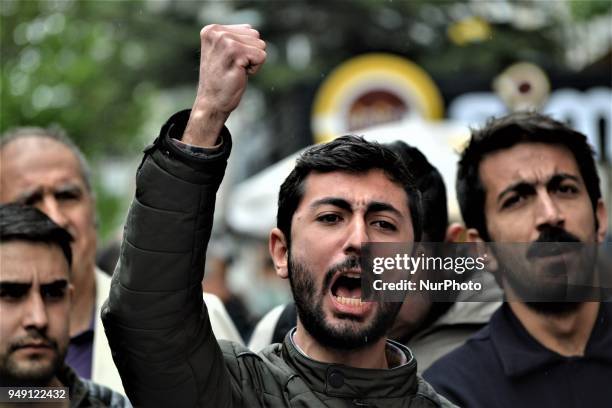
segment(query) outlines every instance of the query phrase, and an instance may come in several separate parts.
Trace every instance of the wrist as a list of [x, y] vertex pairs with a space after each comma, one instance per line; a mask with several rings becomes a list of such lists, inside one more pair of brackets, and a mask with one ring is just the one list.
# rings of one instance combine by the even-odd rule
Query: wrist
[[230, 113], [222, 112], [216, 109], [212, 109], [205, 104], [196, 102], [192, 109], [185, 131], [181, 140], [182, 142], [193, 146], [202, 147], [214, 147]]

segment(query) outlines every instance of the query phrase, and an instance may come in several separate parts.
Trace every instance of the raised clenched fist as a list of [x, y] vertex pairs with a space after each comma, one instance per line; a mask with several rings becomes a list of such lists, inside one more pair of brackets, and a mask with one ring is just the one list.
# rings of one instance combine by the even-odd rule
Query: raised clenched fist
[[249, 25], [221, 25], [213, 24], [205, 27], [200, 31], [201, 45], [201, 53], [198, 91], [190, 119], [183, 138], [184, 142], [195, 145], [210, 146], [214, 144], [221, 128], [229, 115], [238, 105], [246, 88], [248, 75], [256, 73], [264, 62], [266, 57], [266, 43], [260, 39], [259, 33]]

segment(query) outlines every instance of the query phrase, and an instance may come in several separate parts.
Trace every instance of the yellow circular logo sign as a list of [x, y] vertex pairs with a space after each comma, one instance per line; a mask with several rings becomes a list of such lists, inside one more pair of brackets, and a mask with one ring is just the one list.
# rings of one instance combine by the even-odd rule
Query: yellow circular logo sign
[[380, 124], [393, 122], [413, 117], [434, 120], [443, 118], [443, 101], [437, 86], [425, 71], [407, 59], [389, 54], [367, 54], [350, 59], [336, 68], [322, 84], [315, 97], [311, 119], [315, 142], [319, 143], [331, 140], [343, 134]]

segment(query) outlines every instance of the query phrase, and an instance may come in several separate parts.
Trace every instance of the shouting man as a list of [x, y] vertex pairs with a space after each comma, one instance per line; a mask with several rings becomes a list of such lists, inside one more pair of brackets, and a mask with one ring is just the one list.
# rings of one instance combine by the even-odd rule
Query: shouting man
[[416, 375], [416, 362], [409, 349], [385, 338], [401, 304], [360, 302], [360, 252], [363, 241], [410, 242], [420, 239], [420, 197], [400, 159], [386, 148], [349, 136], [308, 150], [280, 188], [277, 227], [270, 232], [269, 247], [278, 276], [290, 279], [299, 317], [297, 328], [288, 333], [282, 344], [273, 344], [257, 355], [236, 344], [217, 340], [212, 335], [206, 309], [199, 294], [204, 254], [212, 226], [215, 196], [223, 175], [231, 147], [231, 136], [223, 124], [242, 98], [249, 74], [255, 73], [265, 61], [265, 43], [249, 25], [228, 26], [209, 25], [203, 29], [199, 87], [193, 110], [175, 114], [161, 130], [138, 171], [136, 196], [128, 217], [120, 262], [103, 318], [115, 359], [129, 397], [137, 406], [246, 407], [331, 406], [440, 407], [449, 404]]

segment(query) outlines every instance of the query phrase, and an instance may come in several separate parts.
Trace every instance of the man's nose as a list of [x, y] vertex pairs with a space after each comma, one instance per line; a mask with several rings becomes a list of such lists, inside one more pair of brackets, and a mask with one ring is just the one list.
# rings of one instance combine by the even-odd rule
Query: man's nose
[[63, 210], [60, 204], [54, 196], [48, 194], [43, 197], [38, 208], [42, 211], [57, 224], [62, 227], [66, 228], [68, 224], [68, 219], [65, 215]]
[[27, 301], [23, 324], [25, 328], [34, 328], [40, 331], [45, 330], [48, 324], [48, 319], [47, 312], [43, 298], [39, 293], [33, 293], [28, 297]]
[[538, 229], [548, 226], [563, 227], [564, 225], [564, 219], [561, 210], [558, 205], [558, 204], [548, 192], [542, 192], [538, 194], [538, 203], [536, 219], [536, 224]]
[[362, 244], [369, 241], [369, 237], [367, 227], [365, 220], [355, 216], [349, 225], [348, 235], [345, 246], [344, 251], [346, 253], [360, 254]]

